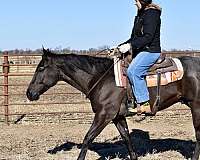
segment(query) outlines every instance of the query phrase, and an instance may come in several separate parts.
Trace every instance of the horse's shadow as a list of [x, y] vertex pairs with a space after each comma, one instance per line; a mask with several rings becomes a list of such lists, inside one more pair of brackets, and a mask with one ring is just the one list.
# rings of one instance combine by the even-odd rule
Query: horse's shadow
[[[192, 157], [195, 145], [195, 143], [190, 140], [186, 141], [187, 140], [171, 139], [172, 138], [164, 139], [155, 139], [151, 140], [148, 132], [147, 132], [140, 130], [135, 129], [131, 131], [131, 136], [132, 142], [134, 145], [137, 151], [138, 156], [143, 156], [147, 154], [148, 153], [153, 154], [151, 153], [156, 153], [168, 151], [176, 151], [182, 154], [187, 159]], [[117, 155], [120, 158], [125, 159], [128, 155], [128, 154], [124, 141], [121, 140], [116, 142], [112, 143], [112, 141], [116, 141], [116, 138], [112, 140], [109, 140], [109, 142], [99, 143], [95, 142], [88, 148], [91, 150], [99, 154], [100, 158], [98, 159], [105, 159], [104, 157], [116, 158]], [[72, 142], [67, 142], [48, 151], [48, 153], [53, 154], [55, 154], [60, 151], [68, 151], [72, 149], [74, 147], [81, 148], [81, 144], [77, 144]]]

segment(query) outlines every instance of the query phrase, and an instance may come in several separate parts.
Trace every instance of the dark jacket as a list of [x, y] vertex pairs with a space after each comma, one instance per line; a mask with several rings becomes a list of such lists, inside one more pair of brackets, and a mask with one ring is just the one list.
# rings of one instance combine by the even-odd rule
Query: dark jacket
[[131, 43], [133, 53], [137, 53], [142, 51], [146, 51], [154, 53], [160, 53], [161, 51], [160, 40], [160, 36], [161, 18], [160, 20], [161, 13], [161, 9], [155, 8], [156, 7], [151, 7], [144, 10], [140, 10], [135, 18], [134, 25], [132, 32], [131, 37], [127, 42]]

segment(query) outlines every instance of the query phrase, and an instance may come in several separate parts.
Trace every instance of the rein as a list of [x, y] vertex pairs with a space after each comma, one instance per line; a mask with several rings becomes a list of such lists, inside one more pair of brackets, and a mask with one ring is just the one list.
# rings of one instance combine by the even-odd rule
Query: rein
[[109, 50], [111, 49], [107, 48], [105, 49], [104, 49], [100, 51], [93, 55], [94, 56], [100, 55], [99, 54]]
[[[101, 80], [105, 77], [115, 64], [119, 62], [120, 58], [118, 58], [118, 60], [114, 63], [113, 61], [113, 63], [108, 69], [96, 82], [90, 89], [86, 95], [86, 98], [89, 98], [90, 93], [92, 92], [94, 88], [98, 85]], [[116, 48], [114, 50], [113, 49], [111, 53], [109, 53], [109, 56], [113, 56], [115, 53], [116, 52], [119, 50]], [[104, 51], [107, 50], [106, 48]], [[102, 50], [101, 52], [103, 52]]]

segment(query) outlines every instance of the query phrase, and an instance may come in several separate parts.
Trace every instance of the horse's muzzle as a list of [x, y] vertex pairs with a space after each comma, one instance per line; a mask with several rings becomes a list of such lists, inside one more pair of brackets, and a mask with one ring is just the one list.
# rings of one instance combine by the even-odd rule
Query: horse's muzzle
[[38, 100], [39, 98], [39, 94], [36, 92], [32, 92], [28, 89], [26, 93], [27, 98], [31, 101]]

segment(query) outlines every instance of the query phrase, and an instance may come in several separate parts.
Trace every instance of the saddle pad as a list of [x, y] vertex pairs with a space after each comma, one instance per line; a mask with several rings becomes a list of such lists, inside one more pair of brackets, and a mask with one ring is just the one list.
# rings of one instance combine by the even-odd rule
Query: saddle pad
[[[183, 75], [183, 68], [181, 63], [179, 59], [177, 58], [172, 58], [172, 59], [175, 63], [177, 67], [177, 70], [175, 71], [171, 71], [164, 73], [161, 74], [161, 85], [166, 85], [172, 82], [178, 81], [178, 80], [182, 79]], [[121, 59], [120, 61], [119, 58], [115, 57], [114, 58], [114, 70], [116, 86], [121, 87], [127, 88], [127, 82], [128, 82], [125, 69], [122, 64], [123, 64]], [[157, 74], [153, 75], [146, 76], [146, 80], [147, 84], [148, 87], [152, 87], [157, 86]]]
[[126, 88], [127, 86], [127, 77], [125, 71], [124, 73], [125, 69], [122, 64], [122, 59], [121, 61], [118, 57], [114, 56], [114, 71], [116, 86], [121, 87], [122, 87]]
[[[176, 71], [171, 71], [164, 73], [161, 74], [161, 85], [166, 85], [172, 82], [174, 82], [182, 79], [183, 75], [184, 71], [183, 73], [183, 68], [181, 63], [179, 59], [177, 58], [173, 58], [171, 59], [175, 62], [177, 69]], [[148, 87], [152, 87], [157, 86], [157, 75], [149, 75], [151, 76], [146, 76], [146, 80], [147, 84]]]

